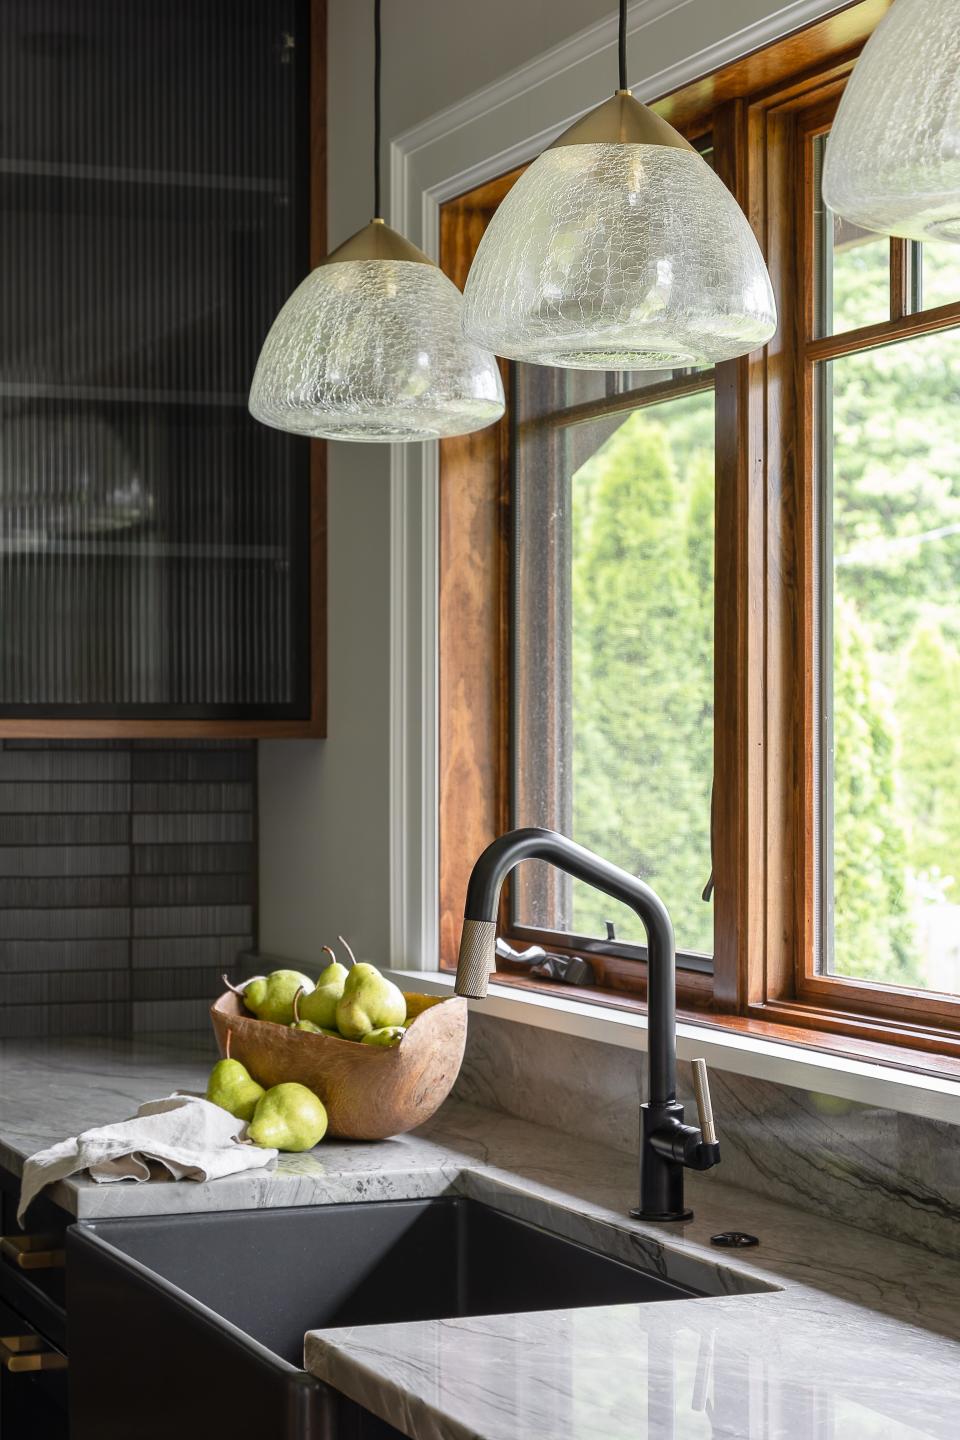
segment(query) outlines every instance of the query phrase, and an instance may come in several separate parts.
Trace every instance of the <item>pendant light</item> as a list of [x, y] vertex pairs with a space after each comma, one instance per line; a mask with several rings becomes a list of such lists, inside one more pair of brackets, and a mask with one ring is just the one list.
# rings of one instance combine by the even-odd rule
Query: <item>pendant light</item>
[[570, 127], [527, 169], [498, 208], [481, 241], [464, 289], [464, 329], [469, 338], [511, 359], [584, 370], [661, 369], [704, 365], [741, 355], [767, 342], [776, 328], [775, 302], [760, 249], [743, 212], [707, 163], [673, 127], [633, 97], [626, 85], [626, 0], [620, 0], [619, 87], [615, 95]]
[[374, 194], [376, 218], [331, 253], [288, 298], [267, 335], [254, 374], [249, 401], [250, 413], [264, 424], [303, 435], [353, 441], [409, 442], [468, 433], [497, 421], [504, 412], [503, 389], [495, 357], [462, 334], [462, 294], [435, 263], [380, 218], [380, 138], [381, 2], [375, 0]]
[[945, 240], [960, 243], [960, 8], [955, 0], [897, 0], [867, 42], [844, 91], [827, 144], [822, 186], [825, 203], [837, 214], [865, 230], [920, 240]]

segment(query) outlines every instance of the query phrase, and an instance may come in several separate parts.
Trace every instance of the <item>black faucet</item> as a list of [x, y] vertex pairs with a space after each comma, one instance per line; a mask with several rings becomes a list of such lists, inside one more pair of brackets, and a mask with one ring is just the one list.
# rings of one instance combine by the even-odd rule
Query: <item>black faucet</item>
[[636, 1218], [659, 1222], [691, 1219], [693, 1213], [683, 1206], [683, 1168], [707, 1170], [721, 1160], [713, 1122], [704, 1061], [694, 1061], [694, 1081], [701, 1128], [683, 1124], [683, 1107], [676, 1099], [676, 1031], [675, 944], [673, 928], [667, 909], [657, 894], [642, 881], [557, 832], [540, 828], [525, 828], [506, 833], [486, 848], [474, 866], [468, 887], [455, 987], [457, 994], [480, 999], [487, 994], [488, 976], [495, 966], [496, 923], [502, 882], [520, 861], [536, 858], [548, 861], [562, 871], [629, 905], [641, 919], [647, 934], [648, 978], [648, 1098], [641, 1107], [640, 1206], [629, 1213]]

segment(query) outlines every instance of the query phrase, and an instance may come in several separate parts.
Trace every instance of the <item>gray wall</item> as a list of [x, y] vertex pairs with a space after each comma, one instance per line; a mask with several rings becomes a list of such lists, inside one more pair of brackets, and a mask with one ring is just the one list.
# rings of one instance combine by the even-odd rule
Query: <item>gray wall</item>
[[208, 1027], [208, 1003], [223, 989], [219, 977], [254, 940], [256, 899], [256, 749], [251, 742], [96, 741], [59, 743], [9, 740], [0, 745], [0, 1038], [76, 1034], [112, 1034]]
[[[389, 952], [389, 456], [387, 446], [335, 444], [329, 446], [330, 607], [329, 618], [329, 739], [318, 742], [264, 742], [260, 746], [261, 942], [265, 950], [305, 962], [315, 958], [320, 946], [341, 931], [361, 956], [386, 963]], [[389, 139], [612, 13], [612, 0], [491, 0], [481, 5], [440, 0], [411, 0], [383, 7], [384, 96], [383, 133]], [[329, 241], [334, 246], [370, 219], [372, 202], [371, 162], [372, 4], [332, 0], [329, 9]], [[384, 144], [384, 185], [389, 184], [388, 145]]]

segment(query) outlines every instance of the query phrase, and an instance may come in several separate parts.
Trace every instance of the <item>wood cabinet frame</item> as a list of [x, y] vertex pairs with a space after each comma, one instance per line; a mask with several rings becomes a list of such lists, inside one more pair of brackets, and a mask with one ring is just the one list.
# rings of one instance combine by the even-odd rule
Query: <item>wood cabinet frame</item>
[[[327, 506], [326, 441], [311, 440], [309, 470], [309, 587], [310, 603], [309, 681], [310, 711], [304, 718], [273, 720], [134, 718], [0, 718], [0, 738], [67, 739], [114, 738], [318, 738], [326, 735], [327, 713]], [[309, 83], [310, 229], [309, 246], [310, 266], [316, 266], [326, 253], [327, 209], [327, 0], [309, 0], [310, 30]]]
[[[905, 245], [892, 242], [891, 321], [841, 336], [813, 339], [813, 243], [807, 137], [827, 127], [858, 51], [888, 7], [888, 0], [864, 0], [665, 99], [655, 106], [691, 139], [711, 134], [716, 168], [746, 211], [768, 259], [780, 314], [779, 330], [767, 349], [716, 367], [715, 769], [714, 776], [715, 959], [713, 976], [679, 973], [680, 1006], [708, 1024], [878, 1059], [904, 1067], [960, 1074], [960, 1000], [813, 974], [814, 934], [814, 611], [813, 365], [829, 356], [960, 324], [960, 303], [909, 316]], [[455, 965], [466, 880], [477, 853], [509, 823], [509, 487], [510, 416], [501, 425], [440, 447], [440, 965]], [[441, 264], [461, 286], [485, 224], [519, 172], [446, 203], [441, 210]], [[500, 981], [630, 1009], [644, 1003], [645, 964], [591, 952], [600, 984], [582, 992], [498, 974]], [[502, 909], [501, 934], [510, 935], [509, 913]]]

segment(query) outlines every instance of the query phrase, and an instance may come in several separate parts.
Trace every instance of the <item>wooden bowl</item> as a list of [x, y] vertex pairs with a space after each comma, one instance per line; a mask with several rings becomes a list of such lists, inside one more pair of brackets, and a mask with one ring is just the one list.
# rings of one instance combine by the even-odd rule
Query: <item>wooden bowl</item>
[[210, 1014], [221, 1055], [226, 1054], [229, 1030], [231, 1057], [240, 1061], [258, 1083], [267, 1088], [285, 1082], [300, 1082], [315, 1092], [327, 1107], [331, 1137], [373, 1140], [404, 1133], [429, 1119], [450, 1092], [462, 1063], [466, 1037], [467, 1007], [465, 999], [406, 994], [408, 1014], [417, 1017], [398, 1044], [388, 1049], [294, 1029], [255, 1018], [246, 1012], [239, 997], [228, 990], [213, 1003]]

